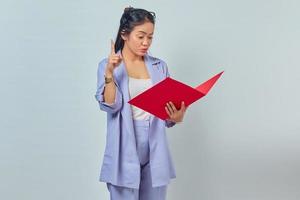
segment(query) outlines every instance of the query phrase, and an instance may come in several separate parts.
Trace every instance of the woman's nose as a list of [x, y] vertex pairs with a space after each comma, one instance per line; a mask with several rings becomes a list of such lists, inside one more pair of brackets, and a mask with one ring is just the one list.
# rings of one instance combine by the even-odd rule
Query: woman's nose
[[146, 39], [145, 41], [144, 39], [142, 44], [145, 46], [148, 46], [150, 43], [150, 41]]

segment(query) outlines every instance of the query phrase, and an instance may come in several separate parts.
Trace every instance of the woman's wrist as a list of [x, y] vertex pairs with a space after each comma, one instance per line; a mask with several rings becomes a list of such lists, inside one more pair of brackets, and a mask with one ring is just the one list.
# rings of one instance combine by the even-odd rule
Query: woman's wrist
[[167, 119], [167, 120], [167, 121], [175, 123], [181, 123], [176, 121], [175, 120], [169, 119]]
[[111, 70], [107, 69], [106, 68], [105, 75], [105, 76], [109, 78], [112, 77], [113, 77], [113, 72]]

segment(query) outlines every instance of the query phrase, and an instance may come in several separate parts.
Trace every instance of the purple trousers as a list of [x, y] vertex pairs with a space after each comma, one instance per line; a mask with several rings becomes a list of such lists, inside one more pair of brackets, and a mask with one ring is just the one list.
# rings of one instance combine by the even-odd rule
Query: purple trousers
[[128, 188], [114, 185], [110, 184], [112, 183], [107, 183], [107, 187], [110, 193], [110, 199], [113, 200], [166, 200], [167, 185], [162, 186], [158, 187], [152, 187], [151, 174], [149, 158], [149, 151], [150, 153], [149, 144], [149, 121], [145, 120], [134, 120], [134, 127], [136, 140], [137, 150], [140, 162], [141, 178], [140, 185], [139, 189]]

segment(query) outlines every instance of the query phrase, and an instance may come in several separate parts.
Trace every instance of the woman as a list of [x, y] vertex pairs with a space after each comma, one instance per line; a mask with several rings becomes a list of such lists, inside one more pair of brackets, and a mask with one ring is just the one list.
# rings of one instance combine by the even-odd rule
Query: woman
[[106, 182], [110, 194], [111, 200], [156, 200], [165, 199], [167, 187], [171, 179], [176, 177], [172, 159], [170, 154], [165, 128], [174, 126], [177, 123], [182, 121], [186, 109], [183, 102], [181, 107], [178, 111], [172, 102], [167, 103], [165, 109], [169, 116], [168, 120], [162, 120], [149, 113], [129, 104], [128, 101], [132, 98], [169, 76], [167, 65], [163, 60], [150, 56], [147, 52], [151, 44], [153, 38], [155, 19], [155, 14], [146, 10], [129, 7], [125, 9], [120, 21], [120, 25], [115, 44], [111, 40], [111, 52], [108, 57], [100, 61], [98, 68], [97, 90], [95, 97], [99, 103], [100, 109], [107, 112], [107, 127], [106, 146], [99, 181]]

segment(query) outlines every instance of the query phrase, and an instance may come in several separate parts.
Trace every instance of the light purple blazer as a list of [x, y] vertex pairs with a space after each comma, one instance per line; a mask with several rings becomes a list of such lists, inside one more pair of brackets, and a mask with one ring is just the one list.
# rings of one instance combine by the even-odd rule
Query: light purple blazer
[[[107, 123], [106, 144], [102, 166], [101, 166], [99, 182], [108, 182], [120, 186], [139, 189], [140, 180], [140, 164], [136, 148], [136, 144], [133, 124], [132, 111], [128, 101], [130, 100], [128, 88], [128, 76], [127, 71], [123, 62], [115, 69], [113, 75], [116, 86], [115, 103], [109, 104], [104, 102], [104, 78], [105, 70], [108, 59], [105, 58], [99, 62], [97, 74], [97, 89], [95, 97], [99, 104], [101, 110], [107, 112]], [[171, 178], [175, 178], [176, 175], [172, 159], [169, 149], [166, 133], [166, 127], [173, 127], [176, 123], [166, 120], [165, 121], [151, 115], [150, 120], [149, 142], [150, 146], [150, 166], [152, 178], [152, 186], [155, 187], [169, 184]], [[169, 76], [168, 67], [164, 61], [146, 54], [144, 60], [151, 79], [154, 85]]]

